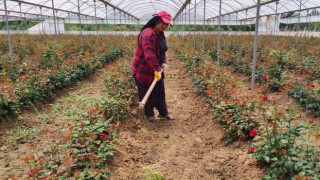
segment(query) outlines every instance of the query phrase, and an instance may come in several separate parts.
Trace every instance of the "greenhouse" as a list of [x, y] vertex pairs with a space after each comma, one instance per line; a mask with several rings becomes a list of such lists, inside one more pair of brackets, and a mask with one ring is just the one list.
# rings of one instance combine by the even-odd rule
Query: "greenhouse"
[[2, 179], [67, 179], [162, 180], [167, 179], [178, 180], [193, 179], [216, 180], [260, 179], [281, 180], [320, 180], [320, 0], [0, 0], [0, 172]]

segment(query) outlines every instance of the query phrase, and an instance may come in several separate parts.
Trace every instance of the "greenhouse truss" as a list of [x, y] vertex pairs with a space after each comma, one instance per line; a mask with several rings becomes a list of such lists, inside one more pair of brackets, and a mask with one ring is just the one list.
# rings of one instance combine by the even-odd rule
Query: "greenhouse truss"
[[[157, 0], [153, 1], [145, 0], [0, 0], [0, 16], [3, 21], [7, 11], [8, 18], [21, 19], [43, 17], [55, 17], [64, 19], [75, 18], [79, 15], [83, 18], [88, 18], [100, 20], [116, 20], [125, 19], [129, 22], [138, 23], [149, 18], [153, 14], [161, 10], [166, 10], [174, 17], [175, 23], [179, 23], [179, 21], [196, 19], [209, 21], [218, 19], [219, 15], [219, 0]], [[320, 0], [260, 0], [260, 17], [286, 13], [289, 12], [297, 12], [296, 16], [301, 17], [311, 15], [312, 10], [320, 7]], [[221, 17], [230, 17], [236, 20], [242, 20], [251, 19], [256, 17], [257, 4], [257, 0], [221, 0]], [[186, 24], [191, 23], [187, 21]]]

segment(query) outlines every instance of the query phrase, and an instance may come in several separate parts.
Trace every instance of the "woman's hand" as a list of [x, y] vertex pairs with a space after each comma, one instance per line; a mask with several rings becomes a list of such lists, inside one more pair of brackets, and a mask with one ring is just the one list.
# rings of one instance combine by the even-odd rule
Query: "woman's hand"
[[163, 70], [167, 70], [168, 66], [166, 63], [163, 63], [161, 66]]

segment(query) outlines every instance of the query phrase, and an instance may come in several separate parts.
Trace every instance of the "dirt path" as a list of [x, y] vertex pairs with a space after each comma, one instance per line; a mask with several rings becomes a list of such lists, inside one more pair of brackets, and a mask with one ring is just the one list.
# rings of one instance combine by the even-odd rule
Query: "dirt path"
[[213, 120], [208, 106], [205, 102], [204, 98], [198, 94], [192, 83], [190, 78], [183, 69], [183, 65], [174, 57], [172, 52], [168, 52], [169, 59], [175, 59], [169, 63], [170, 68], [166, 73], [166, 93], [169, 110], [172, 115], [176, 117], [176, 121], [151, 123], [142, 120], [140, 129], [135, 127], [136, 118], [131, 118], [124, 122], [121, 128], [119, 140], [118, 154], [115, 158], [113, 164], [113, 171], [110, 178], [115, 180], [126, 179], [147, 179], [151, 177], [151, 173], [155, 177], [161, 177], [162, 175], [167, 179], [218, 179], [260, 179], [263, 175], [263, 170], [257, 168], [254, 162], [248, 158], [246, 144], [239, 147], [225, 147], [221, 141], [223, 131]]
[[[29, 154], [40, 155], [40, 156], [50, 149], [52, 138], [39, 137], [42, 131], [48, 131], [54, 135], [61, 134], [68, 131], [68, 127], [73, 124], [74, 120], [80, 116], [80, 114], [86, 112], [88, 108], [93, 106], [99, 96], [103, 95], [104, 79], [107, 73], [106, 69], [101, 69], [91, 76], [80, 82], [76, 85], [60, 91], [54, 101], [49, 104], [45, 104], [45, 107], [37, 110], [36, 112], [30, 111], [25, 112], [21, 115], [23, 119], [21, 122], [6, 130], [7, 131], [4, 135], [0, 137], [2, 141], [0, 141], [0, 177], [6, 179], [9, 175], [14, 174], [18, 175], [20, 174], [27, 175], [28, 167], [22, 160], [22, 158]], [[35, 147], [30, 147], [31, 142], [38, 145]]]

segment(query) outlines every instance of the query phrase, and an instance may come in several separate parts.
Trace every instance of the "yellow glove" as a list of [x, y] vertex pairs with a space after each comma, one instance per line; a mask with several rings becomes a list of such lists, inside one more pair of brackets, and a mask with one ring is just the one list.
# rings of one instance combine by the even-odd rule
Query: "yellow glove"
[[160, 71], [156, 71], [154, 72], [155, 76], [156, 77], [153, 77], [158, 79], [158, 82], [161, 78], [161, 72]]

